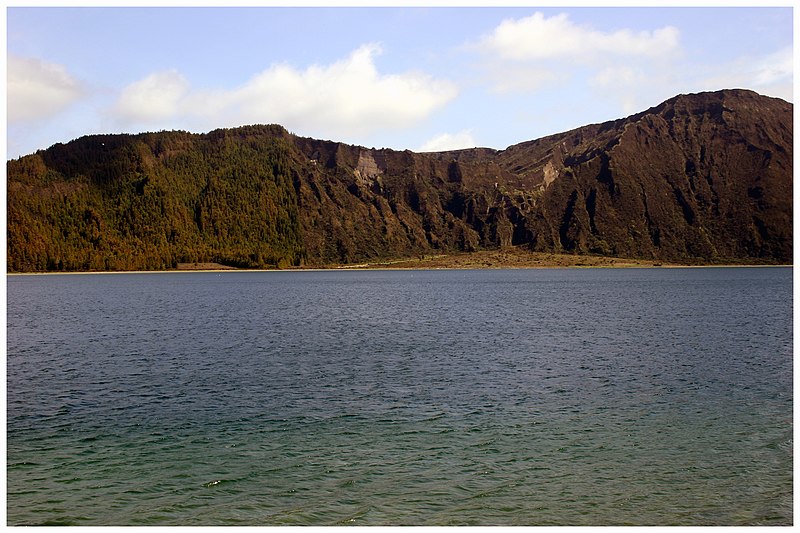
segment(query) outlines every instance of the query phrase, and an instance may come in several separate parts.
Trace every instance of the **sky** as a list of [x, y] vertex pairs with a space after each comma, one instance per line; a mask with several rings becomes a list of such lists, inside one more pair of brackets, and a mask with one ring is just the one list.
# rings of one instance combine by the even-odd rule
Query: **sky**
[[430, 151], [482, 146], [498, 149], [588, 124], [621, 118], [642, 111], [678, 94], [742, 87], [793, 102], [793, 11], [790, 3], [764, 7], [557, 7], [420, 6], [288, 7], [253, 5], [248, 7], [192, 6], [171, 7], [67, 6], [42, 7], [8, 4], [6, 9], [7, 99], [7, 160], [89, 134], [176, 130], [199, 132], [251, 124], [280, 124], [297, 135], [370, 147]]

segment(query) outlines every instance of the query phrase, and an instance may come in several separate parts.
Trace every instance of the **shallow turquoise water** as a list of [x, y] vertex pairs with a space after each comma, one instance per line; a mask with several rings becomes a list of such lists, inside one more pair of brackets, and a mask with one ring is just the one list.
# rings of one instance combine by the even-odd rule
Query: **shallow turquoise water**
[[665, 525], [792, 524], [792, 270], [783, 268], [711, 269], [201, 273], [59, 276], [13, 276], [8, 278], [7, 523], [99, 525], [405, 525]]

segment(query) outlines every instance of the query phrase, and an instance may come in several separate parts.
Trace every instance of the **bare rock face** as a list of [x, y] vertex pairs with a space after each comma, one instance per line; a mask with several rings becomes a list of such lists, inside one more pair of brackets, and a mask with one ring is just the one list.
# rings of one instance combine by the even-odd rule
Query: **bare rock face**
[[435, 253], [522, 246], [541, 251], [694, 262], [790, 263], [792, 259], [793, 106], [789, 103], [740, 89], [678, 96], [639, 114], [518, 144], [501, 151], [483, 148], [434, 153], [373, 149], [298, 137], [277, 126], [251, 126], [196, 135], [183, 132], [82, 138], [8, 163], [8, 263], [11, 270], [114, 268], [157, 268], [179, 263], [212, 261], [241, 266], [348, 263]]
[[[352, 161], [355, 180], [349, 191], [362, 201], [358, 217], [376, 231], [369, 246], [361, 248], [350, 238], [340, 247], [348, 252], [337, 259], [421, 252], [437, 249], [463, 250], [525, 244], [535, 250], [657, 259], [714, 261], [755, 260], [790, 262], [792, 258], [792, 104], [748, 91], [732, 90], [679, 96], [656, 107], [624, 119], [586, 127], [509, 147], [505, 150], [475, 149], [429, 154], [339, 147], [354, 152], [338, 161], [340, 170]], [[319, 241], [340, 241], [333, 233]]]
[[593, 142], [567, 151], [559, 165], [562, 178], [553, 182], [544, 193], [543, 210], [551, 215], [535, 227], [535, 248], [560, 247], [566, 251], [605, 253], [627, 256], [678, 259], [769, 258], [790, 262], [792, 250], [792, 106], [780, 100], [765, 98], [746, 91], [725, 91], [707, 94], [680, 96], [646, 112], [621, 121], [604, 124], [592, 132]]

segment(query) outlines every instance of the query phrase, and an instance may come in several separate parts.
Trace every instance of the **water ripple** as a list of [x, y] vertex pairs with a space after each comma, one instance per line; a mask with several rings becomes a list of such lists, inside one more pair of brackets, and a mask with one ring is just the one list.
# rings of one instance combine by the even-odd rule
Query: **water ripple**
[[254, 273], [9, 277], [7, 444], [8, 525], [757, 525], [792, 524], [792, 354], [790, 269], [603, 270], [572, 271]]

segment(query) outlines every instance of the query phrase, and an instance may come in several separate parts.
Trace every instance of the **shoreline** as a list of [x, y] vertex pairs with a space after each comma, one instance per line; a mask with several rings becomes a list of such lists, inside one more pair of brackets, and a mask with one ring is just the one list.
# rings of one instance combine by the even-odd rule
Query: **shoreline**
[[322, 265], [314, 267], [266, 268], [260, 269], [232, 267], [216, 263], [179, 263], [178, 268], [156, 270], [86, 271], [12, 272], [6, 272], [6, 276], [66, 274], [70, 275], [93, 274], [151, 274], [174, 273], [273, 272], [295, 272], [389, 270], [492, 270], [517, 269], [608, 268], [618, 269], [631, 268], [718, 268], [793, 267], [793, 264], [761, 264], [741, 263], [719, 264], [693, 264], [641, 259], [601, 256], [562, 254], [521, 250], [512, 248], [463, 253], [434, 255], [415, 258], [404, 258], [344, 265]]

